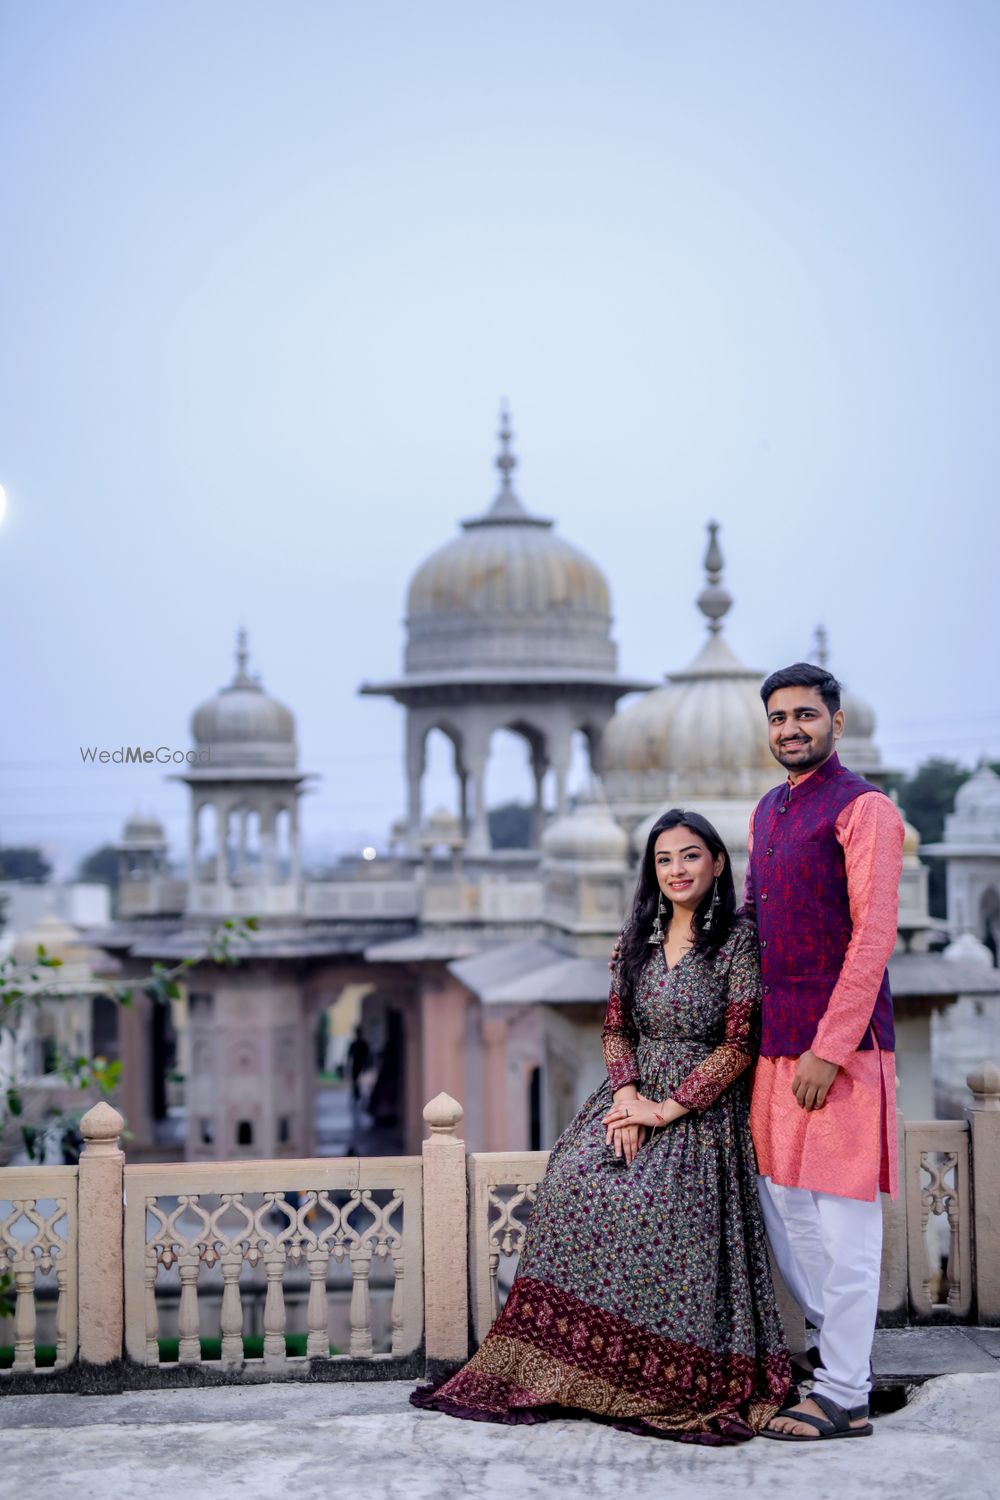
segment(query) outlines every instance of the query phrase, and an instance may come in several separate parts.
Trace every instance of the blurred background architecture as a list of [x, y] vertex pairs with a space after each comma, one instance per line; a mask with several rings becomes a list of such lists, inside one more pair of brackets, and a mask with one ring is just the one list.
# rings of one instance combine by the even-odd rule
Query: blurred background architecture
[[[160, 822], [137, 812], [117, 839], [117, 907], [112, 920], [92, 887], [12, 889], [15, 954], [28, 959], [39, 943], [64, 957], [59, 991], [10, 1050], [18, 1077], [50, 1079], [57, 1037], [80, 1053], [95, 1045], [122, 1063], [120, 1102], [133, 1135], [132, 1157], [299, 1157], [351, 1148], [419, 1150], [422, 1103], [443, 1090], [464, 1102], [466, 1135], [473, 1149], [527, 1149], [550, 1145], [604, 1075], [599, 1036], [608, 984], [607, 958], [631, 897], [637, 862], [654, 818], [670, 805], [697, 809], [720, 829], [742, 882], [748, 824], [756, 800], [776, 779], [759, 698], [762, 668], [744, 664], [725, 631], [731, 598], [719, 526], [709, 522], [703, 586], [690, 579], [707, 632], [696, 658], [655, 685], [619, 674], [609, 584], [599, 567], [523, 504], [514, 488], [510, 423], [503, 411], [494, 502], [416, 569], [408, 592], [403, 674], [362, 686], [361, 693], [390, 696], [404, 708], [407, 805], [382, 854], [372, 849], [311, 875], [301, 861], [303, 796], [313, 778], [299, 764], [295, 717], [252, 672], [246, 631], [238, 631], [233, 679], [193, 711], [191, 763], [177, 775], [190, 792], [187, 864], [175, 865]], [[897, 948], [890, 967], [897, 1012], [900, 1105], [911, 1120], [959, 1108], [966, 1073], [978, 1058], [1000, 1052], [1000, 779], [985, 763], [960, 789], [942, 841], [924, 850], [946, 867], [947, 917], [931, 917], [918, 832], [907, 824]], [[520, 736], [536, 792], [523, 814], [521, 847], [493, 847], [484, 778], [495, 734]], [[132, 1007], [119, 1010], [102, 992], [110, 974], [123, 983], [202, 951], [219, 922], [256, 917], [260, 930], [234, 941], [238, 964], [199, 962], [169, 1005], [136, 990]], [[875, 740], [875, 710], [848, 692], [842, 759], [880, 784], [889, 776]], [[440, 730], [453, 748], [454, 807], [427, 808], [423, 794], [427, 738]], [[590, 790], [570, 799], [566, 781], [575, 735], [585, 748]], [[825, 664], [829, 646], [821, 627], [810, 654]], [[787, 651], [802, 656], [805, 619]]]

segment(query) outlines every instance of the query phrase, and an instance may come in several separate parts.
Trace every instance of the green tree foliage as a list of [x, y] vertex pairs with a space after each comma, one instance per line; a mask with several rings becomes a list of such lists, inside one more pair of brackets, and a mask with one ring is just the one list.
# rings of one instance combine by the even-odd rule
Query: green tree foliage
[[[61, 1000], [57, 975], [63, 961], [39, 945], [32, 963], [19, 963], [11, 954], [0, 960], [0, 1030], [16, 1036], [26, 1007]], [[203, 951], [170, 967], [155, 961], [147, 978], [137, 984], [143, 993], [159, 1005], [182, 996], [178, 980], [198, 964], [237, 964], [245, 954], [259, 925], [257, 917], [224, 920], [210, 935]], [[0, 1076], [0, 1145], [10, 1126], [19, 1131], [23, 1148], [31, 1161], [44, 1160], [46, 1140], [54, 1134], [60, 1140], [65, 1161], [73, 1158], [80, 1145], [78, 1126], [85, 1108], [47, 1117], [44, 1129], [24, 1122], [25, 1094], [16, 1076]], [[66, 1083], [106, 1098], [120, 1083], [121, 1063], [98, 1057], [59, 1055], [55, 1060], [55, 1069]], [[13, 1315], [13, 1281], [9, 1272], [0, 1268], [0, 1317]], [[109, 993], [120, 1006], [132, 1005], [134, 986], [120, 985]]]
[[[946, 816], [953, 810], [956, 793], [974, 772], [951, 759], [934, 757], [919, 765], [913, 774], [893, 777], [891, 784], [897, 792], [906, 819], [917, 828], [923, 845], [943, 841]], [[929, 859], [929, 904], [931, 915], [941, 918], [947, 917], [945, 868], [942, 860]], [[1000, 764], [993, 764], [993, 770], [1000, 774]]]
[[52, 867], [38, 848], [25, 846], [0, 846], [0, 880], [39, 883], [46, 881], [52, 875]]
[[113, 889], [117, 889], [119, 874], [119, 857], [114, 845], [106, 844], [91, 852], [80, 861], [77, 871], [77, 880], [84, 882], [88, 881], [106, 884]]
[[953, 810], [956, 791], [973, 773], [949, 758], [934, 757], [921, 764], [911, 776], [903, 776], [895, 779], [901, 805], [906, 817], [919, 831], [922, 843], [936, 843], [943, 838], [945, 816]]
[[517, 803], [506, 803], [488, 811], [488, 822], [492, 848], [497, 849], [516, 849], [529, 848], [531, 844], [532, 816], [532, 807]]

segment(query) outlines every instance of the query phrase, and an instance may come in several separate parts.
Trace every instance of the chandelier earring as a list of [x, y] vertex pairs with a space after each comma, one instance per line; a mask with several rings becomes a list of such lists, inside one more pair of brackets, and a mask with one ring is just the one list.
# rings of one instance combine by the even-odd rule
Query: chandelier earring
[[648, 944], [662, 944], [667, 936], [664, 922], [667, 912], [666, 903], [662, 891], [660, 891], [654, 925], [648, 940]]
[[703, 931], [709, 931], [715, 918], [715, 914], [719, 903], [718, 888], [718, 877], [715, 877], [712, 896], [708, 911], [702, 922]]

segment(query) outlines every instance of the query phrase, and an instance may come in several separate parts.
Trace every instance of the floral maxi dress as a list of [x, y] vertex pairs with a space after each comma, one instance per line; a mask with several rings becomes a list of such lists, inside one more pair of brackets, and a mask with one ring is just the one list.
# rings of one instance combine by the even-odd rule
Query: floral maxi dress
[[[754, 928], [740, 920], [714, 960], [691, 951], [669, 969], [661, 946], [652, 946], [630, 1006], [622, 1005], [620, 971], [614, 975], [602, 1038], [608, 1076], [557, 1141], [538, 1191], [515, 1278], [503, 1309], [474, 1357], [441, 1385], [417, 1388], [413, 1404], [467, 1418], [515, 1424], [583, 1414], [652, 1435], [714, 1445], [748, 1439], [778, 1411], [790, 1383], [789, 1363], [777, 1309], [756, 1189], [756, 1167], [749, 1130], [747, 1080], [758, 1016], [760, 979]], [[652, 1133], [630, 1165], [614, 1154], [601, 1123], [616, 1090], [631, 1082], [656, 1102], [672, 1096], [691, 1113]]]

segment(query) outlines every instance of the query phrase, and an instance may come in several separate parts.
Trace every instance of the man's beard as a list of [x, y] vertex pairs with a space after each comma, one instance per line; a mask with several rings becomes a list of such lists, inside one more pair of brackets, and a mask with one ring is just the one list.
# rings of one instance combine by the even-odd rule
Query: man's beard
[[830, 756], [835, 744], [835, 737], [832, 728], [822, 741], [813, 740], [807, 753], [802, 753], [802, 748], [792, 747], [792, 752], [789, 756], [780, 748], [774, 753], [775, 757], [782, 766], [791, 771], [800, 771], [809, 769], [821, 764]]

